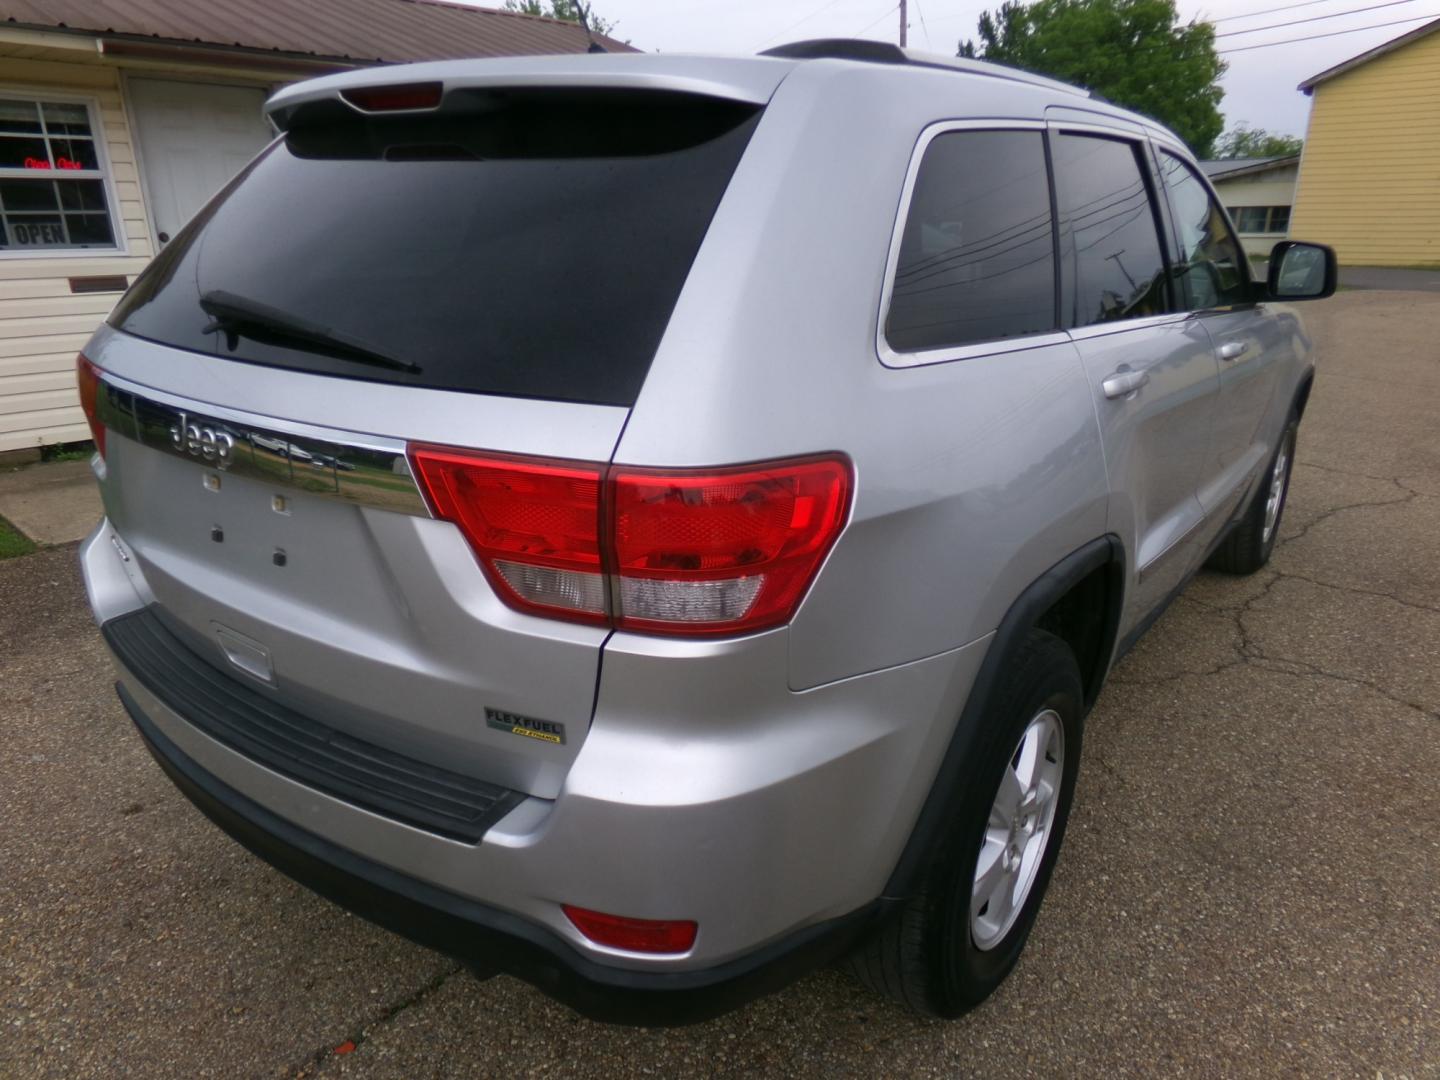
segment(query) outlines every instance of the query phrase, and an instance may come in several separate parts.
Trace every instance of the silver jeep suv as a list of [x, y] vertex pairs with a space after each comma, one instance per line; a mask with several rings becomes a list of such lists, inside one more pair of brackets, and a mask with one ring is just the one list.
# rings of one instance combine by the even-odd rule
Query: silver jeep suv
[[951, 1017], [981, 1001], [1017, 962], [1057, 856], [1079, 765], [1082, 724], [1111, 666], [1201, 565], [1251, 572], [1271, 553], [1313, 372], [1306, 335], [1288, 303], [1334, 290], [1334, 256], [1320, 245], [1280, 244], [1258, 282], [1209, 186], [1175, 135], [1073, 88], [997, 66], [828, 40], [741, 59], [619, 54], [452, 62], [351, 72], [282, 89], [267, 105], [280, 136], [196, 217], [135, 283], [78, 361], [107, 517], [81, 550], [90, 601], [117, 665], [119, 697], [163, 770], [220, 827], [286, 873], [369, 918], [488, 972], [511, 972], [592, 1017], [658, 1024], [711, 1016], [843, 956], [867, 982], [926, 1012]]

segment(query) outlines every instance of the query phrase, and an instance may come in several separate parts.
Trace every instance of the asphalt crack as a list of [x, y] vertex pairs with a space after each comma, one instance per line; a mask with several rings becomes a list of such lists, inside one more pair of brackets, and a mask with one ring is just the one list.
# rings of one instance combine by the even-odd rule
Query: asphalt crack
[[[1391, 701], [1414, 709], [1432, 719], [1440, 713], [1394, 693], [1379, 683], [1359, 677], [1330, 672], [1306, 661], [1267, 654], [1255, 638], [1246, 620], [1280, 583], [1287, 580], [1300, 581], [1322, 589], [1386, 600], [1406, 608], [1440, 614], [1440, 607], [1382, 591], [1323, 581], [1269, 565], [1264, 570], [1271, 575], [1260, 590], [1239, 604], [1215, 604], [1195, 596], [1181, 595], [1176, 599], [1229, 619], [1235, 629], [1234, 656], [1203, 670], [1182, 670], [1166, 675], [1132, 679], [1121, 676], [1108, 680], [1118, 685], [1163, 685], [1190, 679], [1210, 678], [1242, 666], [1253, 665], [1278, 674], [1329, 679], [1369, 689]], [[1328, 508], [1295, 532], [1279, 539], [1275, 547], [1277, 551], [1304, 538], [1315, 528], [1339, 514], [1350, 510], [1404, 505], [1424, 495], [1396, 477], [1357, 472], [1306, 462], [1296, 462], [1298, 467], [1390, 484], [1399, 490], [1395, 498], [1362, 500]]]
[[1440, 606], [1407, 599], [1392, 593], [1323, 581], [1287, 571], [1276, 571], [1281, 578], [1300, 581], [1320, 588], [1362, 596], [1388, 600], [1404, 607], [1436, 614], [1440, 614]]
[[[1365, 477], [1372, 480], [1393, 484], [1402, 493], [1398, 498], [1379, 500], [1362, 500], [1330, 508], [1324, 511], [1317, 517], [1308, 522], [1297, 532], [1280, 538], [1275, 546], [1276, 550], [1300, 540], [1310, 533], [1314, 528], [1340, 513], [1355, 509], [1374, 508], [1407, 504], [1420, 496], [1419, 492], [1403, 484], [1397, 478]], [[1365, 474], [1348, 474], [1360, 476]]]
[[1290, 580], [1301, 581], [1318, 587], [1384, 599], [1406, 606], [1429, 612], [1440, 610], [1430, 606], [1406, 601], [1380, 592], [1345, 587], [1312, 580], [1304, 576], [1268, 568], [1271, 575], [1259, 592], [1235, 607], [1215, 605], [1195, 598], [1181, 597], [1214, 614], [1226, 617], [1235, 630], [1234, 656], [1203, 670], [1184, 670], [1165, 675], [1140, 678], [1112, 677], [1110, 681], [1121, 686], [1164, 685], [1191, 679], [1204, 679], [1214, 677], [1239, 667], [1252, 666], [1273, 673], [1297, 677], [1320, 678], [1368, 689], [1392, 702], [1415, 710], [1429, 719], [1440, 719], [1440, 712], [1396, 693], [1375, 680], [1328, 671], [1313, 663], [1267, 652], [1258, 642], [1246, 620], [1280, 583]]
[[[348, 1054], [358, 1049], [378, 1030], [393, 1022], [398, 1016], [407, 1010], [421, 1004], [436, 993], [454, 976], [465, 970], [462, 964], [454, 964], [440, 972], [416, 990], [393, 1002], [374, 1016], [364, 1022], [345, 1039], [341, 1040], [338, 1046], [349, 1046]], [[318, 1069], [337, 1054], [337, 1045], [327, 1045], [318, 1049], [298, 1065], [285, 1070], [285, 1074], [301, 1080], [315, 1075]]]

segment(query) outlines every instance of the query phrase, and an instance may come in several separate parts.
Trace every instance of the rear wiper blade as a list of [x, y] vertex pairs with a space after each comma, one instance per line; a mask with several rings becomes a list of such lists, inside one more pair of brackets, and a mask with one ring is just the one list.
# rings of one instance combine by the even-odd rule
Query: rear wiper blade
[[200, 297], [199, 306], [213, 319], [201, 332], [210, 333], [219, 331], [277, 343], [302, 345], [312, 351], [354, 361], [418, 374], [423, 370], [419, 365], [389, 356], [356, 339], [268, 305], [224, 290], [209, 290]]

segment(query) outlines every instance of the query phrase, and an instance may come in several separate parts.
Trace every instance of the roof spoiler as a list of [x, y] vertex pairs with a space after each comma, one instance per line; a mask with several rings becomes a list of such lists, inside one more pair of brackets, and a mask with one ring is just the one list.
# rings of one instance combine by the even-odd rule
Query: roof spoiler
[[301, 82], [281, 89], [266, 102], [265, 113], [281, 132], [290, 129], [301, 112], [318, 105], [325, 109], [347, 106], [359, 113], [373, 112], [362, 103], [388, 97], [398, 102], [405, 92], [421, 87], [438, 87], [438, 98], [433, 102], [416, 97], [413, 109], [391, 106], [385, 111], [425, 113], [444, 112], [446, 97], [454, 90], [487, 89], [576, 89], [647, 90], [718, 98], [759, 106], [767, 103], [791, 66], [755, 58], [680, 57], [637, 54], [575, 55], [420, 63], [357, 70]]

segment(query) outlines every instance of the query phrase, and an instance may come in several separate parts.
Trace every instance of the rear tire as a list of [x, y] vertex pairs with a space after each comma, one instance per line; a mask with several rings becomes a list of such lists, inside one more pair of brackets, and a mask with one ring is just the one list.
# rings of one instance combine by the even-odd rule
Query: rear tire
[[850, 969], [866, 985], [924, 1015], [952, 1018], [971, 1010], [993, 992], [1015, 966], [1036, 917], [1060, 848], [1078, 771], [1082, 731], [1082, 684], [1074, 655], [1061, 639], [1037, 629], [1029, 634], [1003, 680], [973, 761], [975, 765], [958, 813], [933, 853], [933, 862], [919, 893], [849, 958]]
[[1292, 418], [1285, 429], [1270, 467], [1258, 488], [1246, 513], [1207, 561], [1207, 566], [1214, 570], [1237, 575], [1247, 575], [1256, 572], [1268, 563], [1277, 541], [1293, 468], [1299, 420]]

